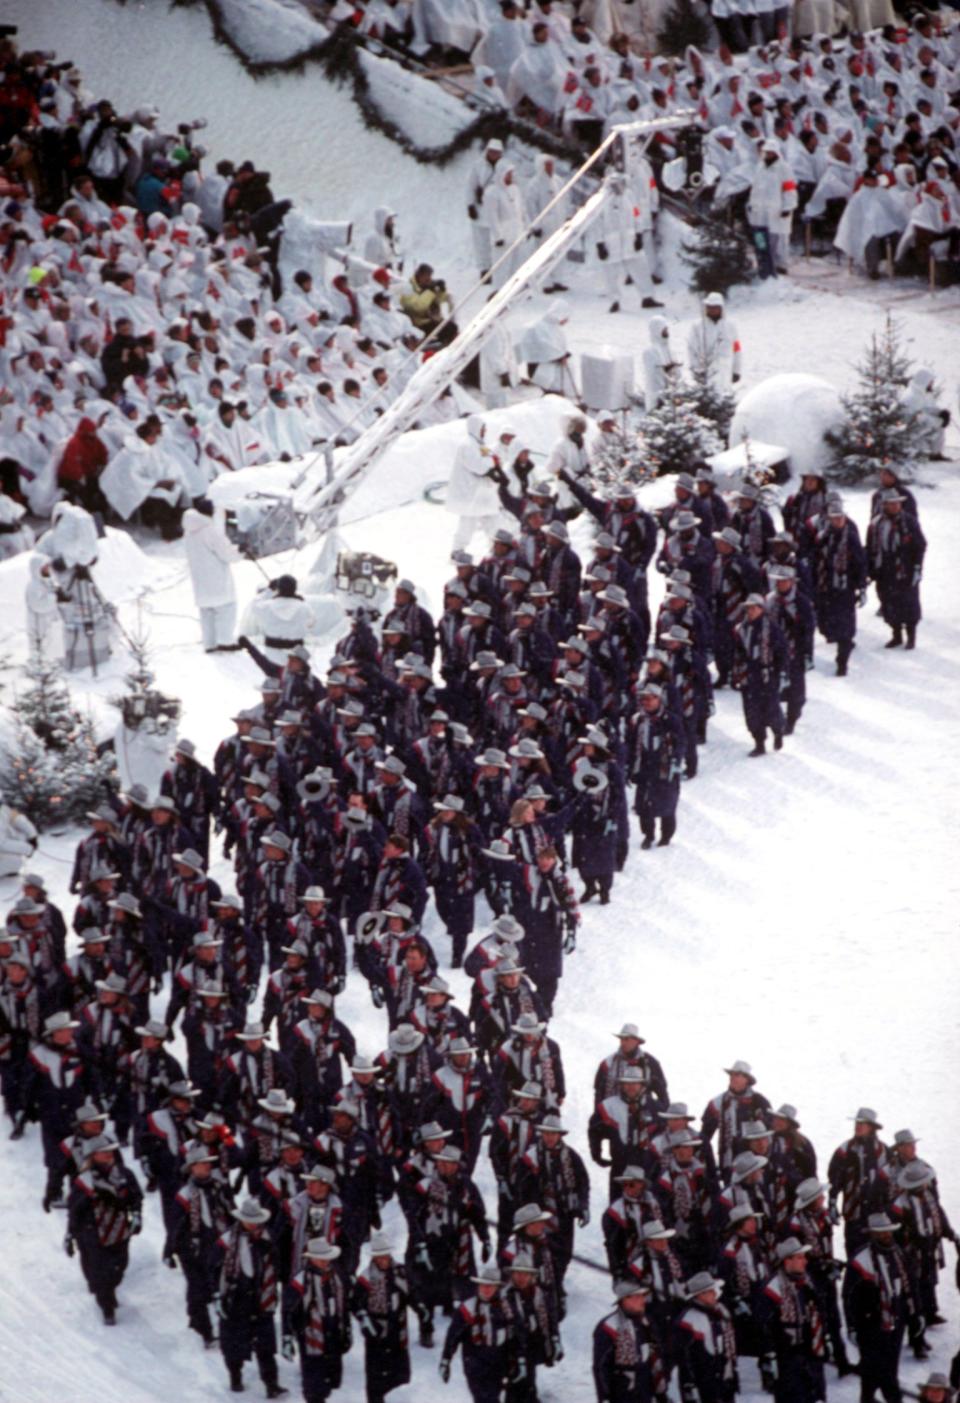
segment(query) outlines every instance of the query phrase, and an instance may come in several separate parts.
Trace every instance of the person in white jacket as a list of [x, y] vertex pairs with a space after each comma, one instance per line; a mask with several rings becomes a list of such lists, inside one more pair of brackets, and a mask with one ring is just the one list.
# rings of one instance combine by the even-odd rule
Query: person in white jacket
[[28, 642], [31, 656], [52, 659], [62, 657], [62, 637], [60, 628], [57, 595], [57, 581], [51, 557], [35, 550], [31, 555], [28, 565], [29, 575], [25, 591], [25, 598]]
[[938, 401], [934, 373], [926, 368], [920, 368], [913, 374], [903, 400], [905, 409], [916, 416], [913, 426], [919, 456], [942, 461], [946, 426], [950, 419], [949, 411], [942, 409]]
[[740, 381], [742, 352], [736, 328], [726, 315], [725, 300], [721, 293], [713, 292], [704, 299], [701, 315], [690, 329], [687, 339], [687, 364], [693, 376], [703, 376], [722, 392], [729, 392], [732, 385]]
[[239, 559], [239, 553], [227, 536], [222, 516], [215, 515], [213, 504], [206, 498], [200, 498], [183, 515], [184, 548], [200, 619], [203, 647], [207, 653], [233, 650], [236, 617], [236, 595], [231, 565]]
[[480, 415], [469, 415], [466, 422], [467, 440], [459, 447], [451, 470], [445, 503], [447, 510], [457, 515], [459, 519], [452, 544], [454, 550], [467, 548], [476, 532], [482, 532], [488, 539], [496, 529], [499, 521], [499, 499], [496, 485], [489, 474], [494, 464], [491, 451], [485, 442], [486, 427]]
[[760, 164], [754, 176], [747, 202], [747, 218], [752, 230], [761, 278], [776, 277], [788, 243], [793, 214], [797, 206], [797, 187], [791, 171], [782, 158], [778, 141], [769, 138], [762, 143]]
[[[482, 217], [490, 233], [492, 265], [496, 263], [522, 234], [526, 222], [522, 196], [516, 180], [516, 169], [509, 161], [499, 161], [494, 178], [486, 188], [483, 199]], [[522, 261], [523, 253], [521, 248], [514, 251], [491, 277], [491, 286], [496, 289], [501, 288]]]
[[24, 859], [32, 856], [37, 844], [38, 836], [37, 830], [27, 817], [4, 803], [0, 805], [0, 878], [13, 876], [19, 874]]
[[504, 408], [510, 400], [510, 392], [519, 382], [519, 368], [509, 327], [502, 322], [497, 322], [479, 352], [480, 387], [488, 409]]
[[292, 648], [303, 645], [315, 622], [313, 612], [298, 593], [297, 579], [290, 575], [282, 575], [260, 591], [245, 611], [243, 622], [243, 632], [238, 641], [243, 647], [246, 634], [261, 640], [260, 649], [270, 661], [285, 666]]
[[609, 308], [610, 313], [618, 312], [629, 296], [643, 309], [656, 308], [664, 305], [653, 298], [653, 282], [644, 247], [644, 236], [631, 194], [622, 175], [608, 176], [608, 192], [593, 231], [596, 252], [603, 274], [606, 293], [613, 299]]
[[491, 236], [484, 208], [486, 191], [496, 178], [497, 168], [503, 157], [504, 150], [503, 142], [492, 138], [486, 145], [482, 154], [473, 164], [468, 181], [468, 214], [471, 220], [471, 231], [473, 239], [475, 260], [482, 274], [491, 265]]
[[643, 352], [645, 408], [648, 413], [656, 408], [679, 370], [679, 361], [671, 344], [669, 323], [665, 317], [657, 315], [650, 318], [648, 329], [650, 344]]

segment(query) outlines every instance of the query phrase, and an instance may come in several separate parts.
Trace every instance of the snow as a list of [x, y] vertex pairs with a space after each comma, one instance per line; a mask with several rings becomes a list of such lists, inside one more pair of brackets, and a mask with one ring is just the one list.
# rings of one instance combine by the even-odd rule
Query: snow
[[219, 0], [223, 26], [233, 43], [250, 59], [257, 62], [273, 63], [296, 59], [329, 37], [328, 28], [309, 16], [296, 0]]
[[434, 81], [414, 78], [393, 59], [378, 57], [366, 51], [358, 50], [359, 59], [368, 81], [370, 94], [385, 118], [396, 123], [411, 141], [421, 148], [439, 147], [451, 140], [464, 128], [477, 119], [477, 112]]
[[[960, 1140], [954, 1110], [960, 1050], [956, 953], [958, 777], [954, 739], [960, 719], [960, 635], [956, 570], [960, 484], [949, 463], [926, 468], [916, 488], [929, 549], [917, 652], [890, 652], [870, 598], [847, 680], [834, 678], [830, 650], [820, 644], [803, 721], [781, 754], [750, 762], [738, 698], [721, 691], [697, 781], [684, 787], [675, 845], [642, 855], [635, 844], [607, 911], [589, 905], [550, 1029], [564, 1050], [570, 1094], [563, 1113], [583, 1154], [593, 1072], [622, 1020], [635, 1020], [666, 1068], [672, 1095], [699, 1110], [725, 1083], [721, 1068], [737, 1057], [749, 1058], [769, 1099], [793, 1101], [824, 1165], [861, 1103], [877, 1105], [888, 1135], [908, 1124], [922, 1139], [922, 1154], [938, 1168], [946, 1211], [960, 1222]], [[205, 113], [211, 154], [254, 155], [272, 169], [278, 194], [294, 194], [327, 217], [363, 216], [374, 203], [395, 201], [405, 227], [443, 267], [463, 258], [462, 169], [423, 169], [362, 128], [349, 98], [313, 73], [254, 84], [209, 37], [206, 19], [197, 11], [96, 0], [65, 9], [7, 0], [5, 18], [20, 24], [23, 44], [52, 47], [82, 65], [92, 90], [110, 93], [124, 107], [155, 99], [166, 122]], [[48, 1403], [52, 1397], [122, 1403], [223, 1396], [227, 1387], [222, 1362], [186, 1331], [182, 1277], [161, 1267], [158, 1204], [148, 1200], [144, 1235], [135, 1241], [116, 1330], [104, 1335], [75, 1263], [62, 1254], [63, 1215], [43, 1215], [39, 1136], [34, 1126], [20, 1144], [0, 1143], [0, 1206], [6, 1269], [0, 1281], [0, 1355], [20, 1403]], [[932, 367], [954, 401], [958, 323], [955, 299], [935, 300], [905, 284], [871, 288], [799, 263], [796, 278], [733, 293], [729, 305], [745, 348], [745, 392], [774, 376], [813, 369], [837, 390], [849, 387], [864, 344], [892, 303], [913, 359]], [[146, 575], [120, 564], [104, 584], [126, 627], [145, 620], [158, 684], [184, 701], [182, 728], [208, 762], [233, 706], [252, 703], [260, 674], [244, 654], [205, 657], [181, 551], [150, 540]], [[442, 428], [405, 436], [352, 500], [343, 530], [349, 545], [389, 557], [434, 597], [447, 572], [453, 520], [422, 496], [425, 485], [446, 479], [457, 429]], [[593, 1323], [610, 1307], [606, 1276], [573, 1266], [563, 1365], [541, 1376], [542, 1399], [578, 1403], [593, 1397], [587, 1353]], [[609, 345], [637, 354], [647, 345], [646, 316], [607, 316], [599, 292], [572, 291], [569, 336], [577, 354]], [[21, 562], [0, 571], [0, 653], [14, 666], [25, 654], [19, 627]], [[337, 1009], [370, 1055], [383, 1046], [385, 1027], [355, 976]], [[36, 861], [62, 906], [76, 833], [43, 835]], [[946, 1368], [960, 1324], [951, 1255], [940, 1289], [947, 1326], [931, 1332], [932, 1367]], [[80, 675], [76, 692], [104, 717], [130, 660], [119, 650], [98, 679]], [[414, 1385], [391, 1396], [401, 1403], [433, 1394], [437, 1354], [414, 1347]], [[548, 447], [562, 413], [520, 405], [501, 414], [539, 433], [538, 450]], [[602, 1261], [599, 1227], [606, 1175], [593, 1170], [593, 1223], [578, 1239], [578, 1252]], [[246, 561], [236, 569], [240, 611], [264, 578]], [[313, 549], [263, 562], [271, 578], [292, 564], [305, 575]], [[357, 1348], [347, 1362], [342, 1399], [363, 1397]], [[668, 299], [671, 318], [692, 318], [695, 299], [679, 290]], [[866, 521], [866, 492], [850, 489], [844, 499], [862, 529]], [[755, 1365], [743, 1364], [743, 1397], [761, 1399]], [[830, 1400], [854, 1403], [857, 1382], [830, 1383]], [[906, 1356], [901, 1378], [914, 1389], [928, 1369]], [[467, 1396], [458, 1366], [443, 1399], [463, 1403]], [[426, 928], [444, 957], [448, 946], [431, 914]], [[281, 1381], [298, 1392], [295, 1367], [281, 1362]], [[479, 1182], [492, 1205], [492, 1180], [484, 1159]], [[649, 501], [664, 500], [668, 484], [643, 489]], [[463, 1003], [466, 980], [443, 968]], [[670, 247], [667, 286], [680, 287]], [[394, 1205], [386, 1225], [404, 1240]], [[952, 426], [946, 451], [956, 457], [960, 442]], [[786, 443], [787, 423], [763, 436]], [[212, 875], [224, 881], [230, 870], [217, 860]], [[249, 1395], [263, 1396], [248, 1369]], [[0, 883], [5, 904], [15, 885]]]
[[841, 426], [843, 411], [837, 387], [821, 376], [802, 373], [787, 373], [773, 376], [750, 389], [739, 403], [731, 424], [730, 437], [731, 445], [739, 445], [744, 439], [776, 441], [786, 448], [792, 471], [797, 476], [825, 471], [829, 465], [830, 451], [825, 434]]

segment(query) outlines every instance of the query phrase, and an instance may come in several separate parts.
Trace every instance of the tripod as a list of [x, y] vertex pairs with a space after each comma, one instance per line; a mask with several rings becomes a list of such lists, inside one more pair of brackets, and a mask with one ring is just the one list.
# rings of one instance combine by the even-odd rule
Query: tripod
[[103, 597], [85, 565], [76, 565], [70, 572], [58, 591], [61, 604], [65, 606], [64, 621], [68, 642], [65, 659], [67, 670], [84, 665], [78, 658], [85, 644], [88, 663], [95, 677], [97, 673], [98, 652], [96, 636], [98, 625], [112, 616], [113, 610]]

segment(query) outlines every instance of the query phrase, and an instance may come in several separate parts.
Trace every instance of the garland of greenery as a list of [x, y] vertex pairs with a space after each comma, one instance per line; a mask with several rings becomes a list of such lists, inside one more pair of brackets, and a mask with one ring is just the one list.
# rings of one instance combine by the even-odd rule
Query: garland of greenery
[[171, 0], [172, 6], [202, 5], [208, 12], [215, 40], [228, 48], [251, 76], [257, 78], [281, 72], [303, 72], [309, 63], [319, 63], [330, 80], [350, 85], [353, 98], [367, 127], [384, 135], [419, 163], [443, 166], [477, 142], [499, 139], [505, 142], [510, 135], [548, 154], [579, 164], [583, 157], [581, 148], [498, 109], [480, 113], [445, 144], [429, 147], [419, 146], [392, 120], [385, 115], [371, 94], [369, 80], [358, 55], [363, 46], [362, 38], [348, 27], [340, 26], [323, 39], [294, 55], [277, 60], [253, 60], [245, 53], [229, 32], [218, 0]]

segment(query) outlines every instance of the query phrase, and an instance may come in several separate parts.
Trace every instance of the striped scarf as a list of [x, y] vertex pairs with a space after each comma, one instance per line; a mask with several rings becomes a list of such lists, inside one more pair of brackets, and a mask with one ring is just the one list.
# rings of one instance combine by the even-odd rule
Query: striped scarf
[[120, 1244], [130, 1236], [128, 1219], [125, 1205], [130, 1196], [125, 1172], [120, 1164], [114, 1164], [106, 1174], [98, 1170], [91, 1173], [89, 1180], [95, 1196], [93, 1213], [99, 1244], [108, 1247]]
[[793, 1276], [781, 1271], [778, 1284], [781, 1293], [780, 1318], [788, 1338], [795, 1348], [801, 1348], [805, 1342], [813, 1359], [826, 1359], [826, 1347], [824, 1323], [817, 1304], [815, 1294], [805, 1275]]
[[272, 1253], [269, 1247], [265, 1243], [262, 1254], [262, 1270], [259, 1294], [259, 1308], [261, 1313], [265, 1315], [271, 1315], [276, 1307], [278, 1298], [277, 1279], [276, 1270]]

